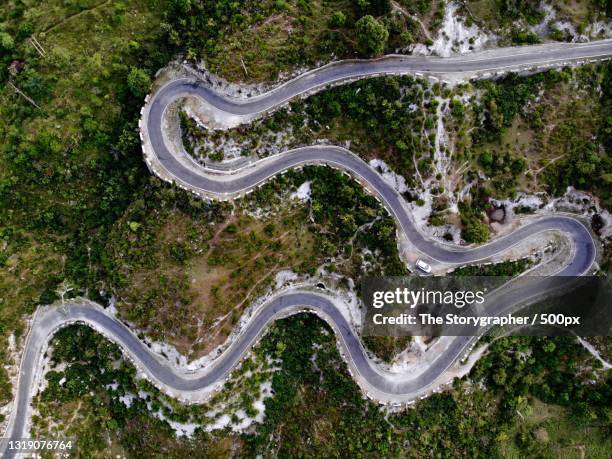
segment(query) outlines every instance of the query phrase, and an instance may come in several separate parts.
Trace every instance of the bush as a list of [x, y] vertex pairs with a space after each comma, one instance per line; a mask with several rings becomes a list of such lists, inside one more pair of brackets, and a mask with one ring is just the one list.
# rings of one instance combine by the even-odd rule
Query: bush
[[485, 189], [480, 189], [473, 197], [471, 202], [459, 202], [459, 209], [463, 227], [461, 235], [464, 240], [469, 243], [479, 243], [486, 242], [489, 238], [490, 234], [488, 225], [484, 224], [481, 219], [483, 208], [486, 204], [488, 193]]
[[355, 25], [358, 37], [359, 49], [361, 53], [367, 56], [382, 54], [385, 49], [389, 34], [389, 33], [385, 26], [370, 15], [366, 15], [359, 19]]
[[4, 32], [0, 32], [0, 50], [7, 52], [12, 51], [14, 48], [14, 41], [12, 37], [8, 33]]
[[469, 243], [479, 243], [486, 242], [489, 238], [490, 234], [489, 227], [485, 224], [480, 221], [473, 219], [471, 219], [466, 222], [463, 230], [462, 231], [462, 236], [465, 241]]
[[147, 93], [149, 89], [151, 84], [151, 80], [149, 76], [145, 70], [136, 67], [132, 67], [128, 75], [127, 80], [128, 87], [130, 91], [135, 97], [139, 98], [143, 98]]
[[488, 167], [492, 165], [493, 163], [493, 157], [491, 152], [487, 150], [486, 150], [481, 153], [479, 157], [479, 161], [483, 166]]
[[332, 16], [329, 22], [329, 26], [333, 28], [338, 28], [344, 26], [346, 22], [346, 18], [345, 14], [341, 11], [336, 11]]
[[528, 30], [514, 29], [511, 36], [513, 43], [518, 44], [535, 44], [540, 43], [540, 39], [535, 33]]

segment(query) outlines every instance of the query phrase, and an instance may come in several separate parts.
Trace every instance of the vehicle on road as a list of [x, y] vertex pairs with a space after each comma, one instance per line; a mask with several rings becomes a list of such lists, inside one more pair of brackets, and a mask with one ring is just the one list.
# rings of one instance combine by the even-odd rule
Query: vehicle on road
[[416, 262], [416, 267], [422, 271], [428, 274], [431, 273], [432, 269], [430, 265], [421, 259], [418, 259]]

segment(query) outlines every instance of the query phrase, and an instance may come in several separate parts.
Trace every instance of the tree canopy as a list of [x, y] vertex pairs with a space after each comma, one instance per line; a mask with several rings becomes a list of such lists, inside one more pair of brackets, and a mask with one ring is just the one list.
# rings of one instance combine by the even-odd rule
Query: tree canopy
[[372, 15], [365, 15], [356, 22], [356, 28], [358, 36], [359, 49], [362, 54], [369, 56], [383, 54], [389, 35], [389, 33], [385, 26], [377, 20]]

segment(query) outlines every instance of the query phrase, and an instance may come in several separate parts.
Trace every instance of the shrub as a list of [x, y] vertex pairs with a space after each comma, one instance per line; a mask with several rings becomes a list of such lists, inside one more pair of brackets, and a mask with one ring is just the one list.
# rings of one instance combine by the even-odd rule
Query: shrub
[[469, 243], [479, 243], [486, 242], [489, 238], [490, 234], [489, 227], [485, 224], [478, 220], [474, 219], [470, 219], [465, 222], [464, 230], [463, 228], [462, 232], [462, 236], [465, 241]]
[[357, 31], [359, 47], [361, 53], [367, 56], [382, 54], [385, 49], [389, 34], [389, 33], [385, 26], [370, 15], [366, 15], [359, 19], [355, 25]]
[[329, 26], [333, 28], [337, 28], [342, 27], [344, 26], [346, 22], [346, 18], [345, 14], [341, 11], [336, 11], [332, 16], [329, 22]]
[[128, 75], [127, 80], [128, 87], [130, 91], [135, 97], [139, 98], [143, 98], [147, 93], [149, 89], [151, 82], [150, 78], [146, 71], [140, 68], [132, 67]]

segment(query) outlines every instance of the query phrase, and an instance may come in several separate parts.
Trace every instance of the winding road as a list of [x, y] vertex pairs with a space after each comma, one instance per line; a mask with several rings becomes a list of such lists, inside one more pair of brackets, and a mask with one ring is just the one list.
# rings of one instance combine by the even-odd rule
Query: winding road
[[[141, 122], [141, 136], [147, 164], [154, 173], [202, 196], [214, 199], [231, 199], [239, 196], [286, 169], [306, 164], [325, 164], [347, 171], [377, 196], [397, 221], [398, 229], [423, 256], [451, 265], [475, 262], [504, 252], [527, 238], [539, 233], [553, 231], [563, 233], [572, 244], [572, 256], [557, 275], [572, 276], [587, 274], [596, 259], [597, 247], [588, 229], [577, 219], [560, 215], [540, 218], [493, 242], [477, 247], [463, 248], [431, 241], [418, 231], [401, 196], [370, 166], [348, 150], [330, 146], [312, 146], [284, 152], [228, 173], [219, 173], [198, 166], [169, 139], [166, 129], [167, 109], [187, 97], [195, 97], [203, 112], [210, 115], [211, 126], [226, 128], [251, 120], [275, 109], [293, 98], [310, 93], [330, 85], [365, 77], [386, 74], [420, 74], [445, 79], [485, 78], [507, 70], [529, 70], [612, 57], [612, 41], [606, 40], [584, 44], [556, 44], [494, 50], [447, 58], [392, 56], [370, 61], [340, 61], [306, 73], [264, 94], [252, 98], [228, 99], [199, 81], [184, 79], [173, 80], [160, 88], [146, 101]], [[22, 359], [15, 403], [5, 437], [19, 438], [27, 435], [32, 390], [41, 374], [42, 357], [50, 339], [58, 329], [72, 323], [85, 323], [119, 344], [125, 353], [145, 375], [166, 393], [191, 402], [203, 401], [223, 383], [229, 373], [274, 320], [304, 310], [312, 311], [327, 321], [336, 332], [351, 373], [368, 396], [385, 403], [408, 402], [432, 389], [440, 378], [467, 350], [474, 338], [468, 336], [444, 337], [443, 350], [427, 368], [414, 374], [389, 374], [369, 359], [356, 332], [331, 297], [324, 293], [310, 290], [279, 292], [256, 308], [224, 352], [204, 368], [191, 372], [179, 368], [151, 351], [132, 331], [102, 308], [91, 303], [68, 304], [62, 307], [40, 307], [35, 314]], [[517, 281], [498, 295], [488, 299], [490, 313], [502, 314], [519, 304], [534, 300], [546, 293], [546, 285]]]

